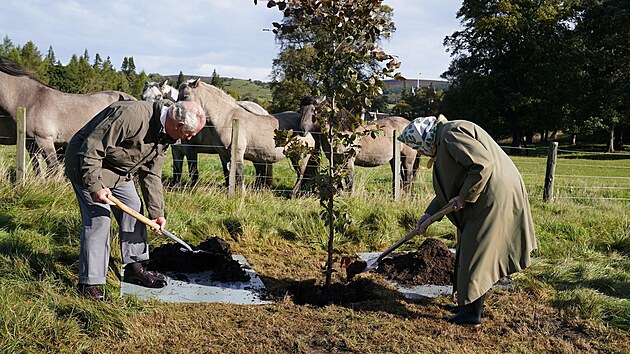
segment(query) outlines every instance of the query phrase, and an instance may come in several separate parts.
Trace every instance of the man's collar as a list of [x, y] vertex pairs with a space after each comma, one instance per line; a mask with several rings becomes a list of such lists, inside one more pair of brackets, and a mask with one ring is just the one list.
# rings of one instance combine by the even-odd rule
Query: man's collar
[[165, 128], [165, 124], [168, 113], [168, 111], [169, 107], [165, 107], [167, 106], [163, 107], [162, 106], [162, 110], [160, 118], [161, 123], [163, 128]]

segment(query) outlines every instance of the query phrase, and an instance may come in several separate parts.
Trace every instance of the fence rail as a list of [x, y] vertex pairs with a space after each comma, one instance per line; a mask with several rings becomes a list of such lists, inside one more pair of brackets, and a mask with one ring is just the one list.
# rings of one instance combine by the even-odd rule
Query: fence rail
[[[556, 143], [552, 143], [547, 147], [522, 147], [500, 146], [510, 154], [525, 181], [526, 187], [533, 198], [537, 195], [546, 201], [561, 199], [604, 200], [630, 201], [630, 153], [608, 153], [559, 149]], [[395, 200], [399, 200], [403, 194], [401, 190], [400, 179], [392, 176], [400, 176], [401, 164], [395, 164], [393, 173], [389, 166], [379, 168], [367, 167], [357, 167], [355, 188], [362, 189], [361, 193], [380, 194], [388, 189]], [[26, 177], [26, 112], [18, 110], [18, 117], [24, 116], [17, 128], [16, 170], [18, 183], [22, 183]], [[217, 157], [214, 162], [209, 161], [206, 152], [203, 158], [199, 157], [199, 170], [206, 180], [224, 181], [223, 172], [217, 165]], [[421, 169], [416, 175], [412, 192], [422, 194], [431, 193], [431, 178], [429, 170]], [[283, 186], [292, 186], [296, 178], [296, 174], [291, 175], [292, 167], [286, 158], [286, 166], [290, 171], [272, 177], [277, 191], [288, 192]], [[199, 148], [204, 151], [217, 151], [226, 147], [200, 144], [182, 143], [178, 147], [188, 147]], [[234, 176], [229, 176], [228, 194], [234, 195]], [[400, 151], [398, 146], [399, 142], [394, 138], [392, 142], [392, 152]], [[231, 166], [235, 160], [236, 143], [230, 146], [232, 155]], [[234, 142], [238, 137], [238, 129], [230, 128]], [[245, 176], [250, 180], [254, 174], [246, 167]], [[311, 177], [306, 176], [304, 183], [308, 183]], [[547, 153], [547, 160], [536, 156], [543, 156]], [[254, 161], [246, 165], [258, 165]], [[14, 137], [6, 137], [10, 142]], [[580, 170], [580, 174], [576, 174], [576, 170]]]

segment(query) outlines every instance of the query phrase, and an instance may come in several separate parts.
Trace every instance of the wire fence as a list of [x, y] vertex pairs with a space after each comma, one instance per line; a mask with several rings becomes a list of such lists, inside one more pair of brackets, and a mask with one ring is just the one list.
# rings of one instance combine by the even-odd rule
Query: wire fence
[[[630, 154], [574, 150], [564, 148], [557, 150], [557, 155], [553, 199], [619, 201], [630, 202]], [[223, 151], [223, 158], [226, 162], [230, 160], [230, 146], [209, 143], [211, 134], [200, 134], [201, 139], [187, 141], [181, 144], [174, 145], [165, 165], [164, 174], [166, 182], [172, 182], [174, 175], [173, 164], [182, 164], [182, 185], [191, 184], [188, 163], [196, 163], [199, 174], [199, 183], [223, 186], [227, 182], [218, 152]], [[298, 177], [294, 165], [282, 155], [283, 148], [269, 142], [266, 146], [258, 140], [240, 148], [246, 148], [243, 179], [247, 188], [253, 187], [257, 178], [262, 182], [262, 176], [257, 176], [257, 170], [262, 171], [271, 167], [272, 175], [267, 181], [273, 190], [282, 193], [290, 193]], [[542, 198], [545, 186], [548, 147], [524, 147], [500, 146], [509, 154], [522, 175], [531, 198]], [[392, 194], [393, 182], [393, 172], [387, 163], [376, 167], [356, 166], [354, 173], [354, 193], [370, 196], [377, 195]], [[411, 193], [403, 192], [403, 196], [432, 194], [431, 170], [426, 169], [426, 158], [420, 158], [420, 166], [415, 176]], [[308, 187], [314, 184], [314, 175], [305, 175], [301, 185]], [[181, 154], [188, 151], [188, 156], [173, 161], [172, 150], [179, 149]], [[393, 145], [380, 154], [364, 152], [367, 156], [377, 157], [384, 154], [392, 155]], [[0, 135], [0, 144], [4, 141], [15, 141], [13, 137]], [[318, 167], [312, 163], [307, 166], [312, 170]], [[190, 154], [190, 150], [196, 150], [199, 155]]]

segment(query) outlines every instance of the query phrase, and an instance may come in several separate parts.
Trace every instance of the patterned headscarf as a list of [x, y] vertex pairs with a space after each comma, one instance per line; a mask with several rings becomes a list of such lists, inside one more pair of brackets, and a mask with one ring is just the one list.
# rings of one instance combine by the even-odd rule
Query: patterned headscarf
[[434, 157], [436, 149], [435, 141], [438, 123], [442, 123], [447, 121], [443, 115], [439, 115], [438, 119], [434, 116], [424, 117], [419, 117], [415, 119], [407, 126], [403, 130], [397, 139], [423, 154]]

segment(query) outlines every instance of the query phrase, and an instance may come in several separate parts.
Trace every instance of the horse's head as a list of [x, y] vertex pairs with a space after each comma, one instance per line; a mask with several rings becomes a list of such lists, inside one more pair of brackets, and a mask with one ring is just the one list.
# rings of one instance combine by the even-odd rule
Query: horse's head
[[146, 101], [150, 101], [153, 102], [162, 100], [163, 96], [162, 91], [161, 92], [158, 82], [146, 81], [145, 84], [142, 95], [142, 100]]
[[160, 90], [164, 98], [174, 101], [178, 101], [178, 95], [179, 93], [177, 89], [173, 87], [168, 84], [168, 79], [165, 79], [160, 85]]
[[311, 132], [318, 132], [321, 128], [317, 119], [316, 114], [316, 109], [323, 104], [326, 100], [326, 96], [304, 96], [300, 104], [301, 119], [300, 126], [303, 130], [305, 134]]
[[195, 79], [190, 79], [182, 83], [179, 87], [179, 95], [178, 100], [180, 101], [191, 100], [195, 100], [199, 101], [198, 98], [199, 95], [197, 90], [200, 86], [201, 80], [202, 79], [199, 78]]

